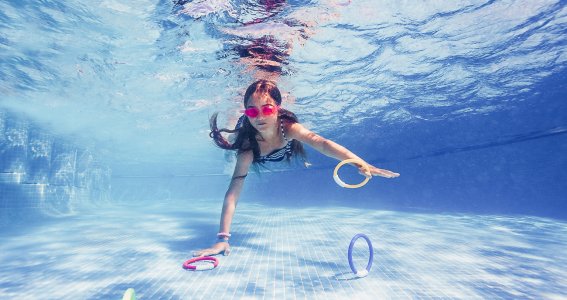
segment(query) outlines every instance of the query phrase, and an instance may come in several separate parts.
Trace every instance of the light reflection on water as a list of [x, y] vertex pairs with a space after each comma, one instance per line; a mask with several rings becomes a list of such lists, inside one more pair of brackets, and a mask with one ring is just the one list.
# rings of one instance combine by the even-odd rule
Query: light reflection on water
[[128, 3], [43, 2], [32, 6], [14, 1], [1, 3], [3, 50], [1, 73], [4, 78], [0, 86], [6, 98], [1, 105], [49, 123], [60, 133], [92, 132], [89, 137], [108, 150], [108, 160], [121, 165], [126, 158], [142, 162], [192, 163], [190, 156], [177, 157], [178, 151], [207, 153], [209, 144], [206, 134], [208, 115], [219, 110], [229, 125], [236, 119], [243, 90], [255, 78], [269, 78], [279, 83], [285, 95], [285, 104], [310, 126], [330, 139], [340, 135], [357, 137], [370, 119], [380, 127], [398, 127], [415, 122], [447, 120], [510, 109], [538, 92], [534, 87], [546, 78], [563, 70], [567, 57], [564, 52], [566, 11], [562, 1], [540, 1], [527, 3], [523, 1], [482, 3], [471, 1], [439, 4], [435, 1], [409, 5], [393, 4], [387, 1], [321, 1], [315, 2], [249, 1], [245, 3], [230, 1], [139, 1]]

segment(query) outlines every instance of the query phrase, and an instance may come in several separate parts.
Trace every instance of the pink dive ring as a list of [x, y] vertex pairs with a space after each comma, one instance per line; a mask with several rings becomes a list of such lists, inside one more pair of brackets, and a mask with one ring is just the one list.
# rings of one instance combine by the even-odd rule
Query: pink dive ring
[[[198, 257], [187, 260], [183, 265], [183, 268], [190, 270], [200, 271], [203, 270], [210, 270], [216, 268], [218, 265], [218, 260], [214, 257], [206, 256], [204, 257]], [[212, 264], [204, 265], [200, 265], [196, 266], [191, 264], [196, 262], [198, 261], [212, 261]]]

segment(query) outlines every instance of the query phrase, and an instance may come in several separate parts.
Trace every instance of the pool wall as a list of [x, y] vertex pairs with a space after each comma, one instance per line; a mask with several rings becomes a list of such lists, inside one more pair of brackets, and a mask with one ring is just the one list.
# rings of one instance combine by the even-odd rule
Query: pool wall
[[94, 152], [86, 148], [78, 146], [61, 137], [53, 135], [24, 118], [0, 109], [0, 226], [44, 215], [59, 216], [73, 214], [76, 207], [82, 204], [90, 204], [110, 200], [110, 188], [111, 172], [110, 168], [99, 163]]

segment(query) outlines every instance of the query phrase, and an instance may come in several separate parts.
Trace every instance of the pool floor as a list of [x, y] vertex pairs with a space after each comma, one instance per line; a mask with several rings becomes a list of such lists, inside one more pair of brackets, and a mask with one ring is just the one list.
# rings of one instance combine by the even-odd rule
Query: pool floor
[[[188, 200], [177, 205], [173, 204], [105, 207], [19, 229], [2, 229], [0, 249], [0, 299], [120, 299], [127, 288], [134, 288], [138, 299], [325, 299], [329, 298], [378, 299], [567, 299], [567, 224], [556, 220], [521, 216], [498, 216], [385, 211], [373, 211], [341, 207], [310, 207], [288, 208], [241, 200], [233, 224], [230, 256], [217, 256], [220, 265], [215, 269], [206, 271], [189, 271], [182, 268], [183, 262], [191, 257], [192, 250], [208, 247], [214, 241], [222, 203], [203, 200]], [[358, 233], [365, 233], [374, 245], [374, 261], [369, 276], [355, 279], [348, 264], [347, 252], [350, 241]], [[362, 269], [368, 259], [368, 248], [362, 239], [356, 242], [354, 254], [355, 262]]]

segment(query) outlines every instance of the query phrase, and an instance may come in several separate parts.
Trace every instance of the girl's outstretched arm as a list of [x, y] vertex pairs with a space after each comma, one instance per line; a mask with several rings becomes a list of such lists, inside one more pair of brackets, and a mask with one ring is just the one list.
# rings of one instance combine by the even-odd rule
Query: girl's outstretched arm
[[341, 161], [347, 159], [355, 158], [365, 162], [368, 166], [370, 174], [366, 173], [363, 166], [355, 163], [359, 169], [359, 172], [367, 177], [372, 176], [380, 176], [388, 178], [394, 178], [399, 176], [401, 174], [384, 169], [380, 169], [369, 164], [353, 153], [346, 148], [330, 140], [320, 136], [309, 130], [299, 123], [292, 123], [287, 126], [287, 135], [292, 138], [309, 145], [326, 156], [332, 157]]
[[[219, 233], [229, 233], [232, 220], [240, 193], [243, 187], [245, 178], [248, 172], [250, 166], [253, 160], [253, 155], [252, 151], [247, 151], [238, 154], [235, 169], [228, 189], [225, 195], [224, 200], [220, 222]], [[221, 239], [210, 248], [199, 250], [193, 253], [194, 256], [206, 256], [219, 254], [223, 251], [224, 255], [230, 255], [230, 248], [228, 240], [224, 241]]]

